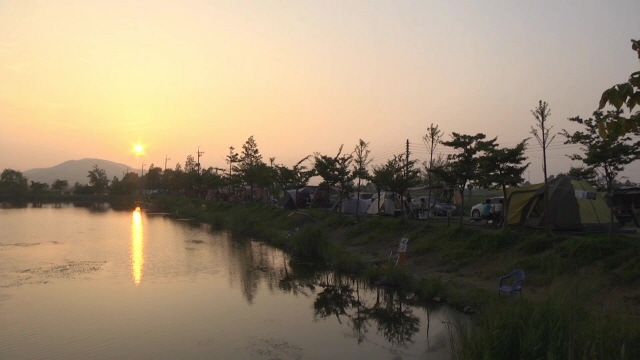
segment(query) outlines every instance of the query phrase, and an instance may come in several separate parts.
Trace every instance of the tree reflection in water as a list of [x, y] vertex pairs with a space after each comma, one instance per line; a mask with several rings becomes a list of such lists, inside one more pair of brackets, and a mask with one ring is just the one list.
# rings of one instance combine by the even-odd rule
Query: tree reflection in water
[[[420, 319], [413, 314], [413, 310], [407, 306], [403, 307], [403, 302], [399, 292], [391, 289], [381, 288], [377, 288], [377, 300], [375, 305], [369, 309], [370, 313], [370, 317], [376, 321], [378, 331], [382, 333], [386, 340], [395, 345], [402, 345], [408, 342], [413, 342], [413, 335], [419, 331]], [[382, 297], [379, 295], [382, 291]]]
[[371, 328], [375, 326], [376, 331], [394, 346], [401, 346], [413, 342], [414, 336], [420, 329], [420, 318], [413, 313], [413, 309], [405, 305], [403, 295], [394, 289], [382, 288], [372, 288], [367, 282], [329, 271], [318, 271], [316, 267], [299, 265], [289, 261], [288, 257], [284, 254], [275, 257], [271, 254], [264, 253], [265, 249], [258, 244], [251, 242], [245, 243], [239, 242], [230, 250], [237, 255], [235, 272], [239, 273], [243, 294], [249, 303], [252, 302], [260, 280], [266, 281], [270, 290], [276, 288], [283, 292], [307, 297], [316, 296], [313, 304], [314, 312], [314, 321], [322, 321], [334, 317], [339, 323], [350, 327], [352, 336], [360, 343], [366, 340], [366, 336]]
[[370, 305], [360, 297], [360, 288], [367, 289], [364, 282], [334, 273], [325, 273], [320, 277], [318, 285], [324, 289], [318, 293], [314, 305], [314, 316], [316, 320], [328, 318], [335, 315], [338, 321], [342, 323], [341, 316], [348, 318], [354, 336], [360, 344], [365, 339], [372, 320], [376, 324], [377, 332], [393, 345], [402, 345], [413, 342], [413, 336], [420, 330], [420, 319], [413, 314], [412, 308], [403, 306], [403, 299], [400, 293], [394, 289], [376, 288], [376, 299], [374, 304]]

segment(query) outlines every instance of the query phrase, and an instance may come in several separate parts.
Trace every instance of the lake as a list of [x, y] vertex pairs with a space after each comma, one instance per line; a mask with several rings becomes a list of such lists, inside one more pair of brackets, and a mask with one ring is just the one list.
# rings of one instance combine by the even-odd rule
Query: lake
[[394, 291], [372, 287], [360, 280], [296, 264], [282, 251], [260, 242], [234, 238], [228, 233], [204, 225], [171, 219], [161, 214], [149, 214], [142, 211], [115, 211], [105, 205], [87, 208], [46, 204], [42, 207], [0, 208], [0, 359], [450, 359], [450, 351], [445, 322], [455, 321], [459, 314], [445, 307], [426, 308], [407, 305]]

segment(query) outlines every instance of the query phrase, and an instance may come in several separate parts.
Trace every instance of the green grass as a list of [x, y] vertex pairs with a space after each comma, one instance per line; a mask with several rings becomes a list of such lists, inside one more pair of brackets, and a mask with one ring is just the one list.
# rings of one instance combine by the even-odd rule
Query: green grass
[[452, 323], [451, 336], [453, 340], [454, 358], [461, 360], [475, 359], [640, 359], [640, 320], [636, 317], [603, 315], [588, 311], [584, 306], [582, 297], [587, 295], [581, 293], [579, 283], [571, 286], [557, 287], [549, 291], [545, 299], [537, 300], [522, 298], [495, 300], [485, 307], [481, 313], [469, 323]]

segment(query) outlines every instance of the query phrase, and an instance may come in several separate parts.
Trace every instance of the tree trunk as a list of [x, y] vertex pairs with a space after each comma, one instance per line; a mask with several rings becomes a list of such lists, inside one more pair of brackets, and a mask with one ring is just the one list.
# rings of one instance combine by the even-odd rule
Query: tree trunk
[[459, 191], [461, 195], [461, 205], [460, 216], [460, 220], [459, 225], [462, 226], [463, 226], [464, 207], [464, 187], [463, 185]]
[[507, 187], [503, 186], [503, 200], [502, 219], [503, 223], [502, 224], [502, 229], [505, 230], [506, 228], [507, 221], [508, 205], [506, 190], [506, 188]]

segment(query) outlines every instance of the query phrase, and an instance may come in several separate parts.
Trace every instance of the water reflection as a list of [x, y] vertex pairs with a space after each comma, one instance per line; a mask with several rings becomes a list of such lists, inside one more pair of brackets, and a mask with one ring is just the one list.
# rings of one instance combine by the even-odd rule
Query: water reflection
[[143, 275], [144, 255], [144, 239], [141, 211], [138, 206], [132, 213], [131, 234], [131, 255], [132, 273], [133, 279], [136, 285], [140, 284]]
[[280, 280], [279, 288], [287, 292], [301, 293], [307, 296], [315, 292], [315, 299], [313, 305], [315, 321], [335, 318], [341, 325], [345, 319], [359, 345], [365, 340], [370, 328], [374, 328], [378, 334], [383, 336], [392, 346], [404, 346], [414, 342], [414, 337], [420, 330], [420, 318], [414, 314], [414, 308], [406, 304], [403, 294], [394, 289], [379, 287], [373, 288], [365, 281], [332, 272], [316, 273], [313, 280], [287, 277]]

